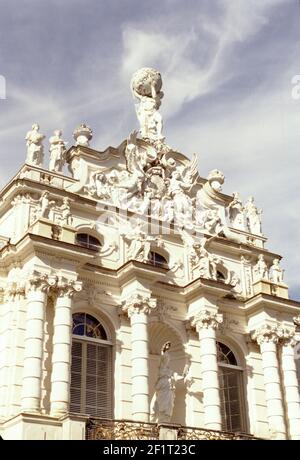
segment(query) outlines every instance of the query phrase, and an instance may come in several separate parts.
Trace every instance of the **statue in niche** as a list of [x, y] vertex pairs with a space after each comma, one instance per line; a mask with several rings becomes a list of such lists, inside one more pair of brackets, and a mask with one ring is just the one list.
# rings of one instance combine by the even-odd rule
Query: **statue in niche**
[[27, 152], [26, 163], [36, 166], [42, 167], [43, 163], [43, 146], [42, 142], [45, 136], [39, 132], [39, 126], [37, 123], [33, 123], [31, 131], [28, 131], [25, 138], [27, 147]]
[[263, 255], [262, 253], [260, 256], [259, 254], [258, 260], [253, 270], [254, 270], [254, 277], [255, 281], [261, 280], [264, 279], [268, 280], [269, 276], [269, 271]]
[[189, 368], [186, 365], [183, 372], [183, 375], [179, 375], [175, 372], [172, 371], [169, 365], [170, 361], [170, 355], [169, 351], [171, 347], [171, 342], [166, 342], [162, 348], [157, 380], [155, 386], [155, 392], [151, 404], [150, 411], [151, 421], [161, 423], [169, 423], [171, 419], [173, 412], [175, 399], [176, 383], [182, 379], [185, 383], [187, 380], [188, 372]]
[[230, 203], [228, 207], [228, 210], [229, 220], [233, 228], [239, 229], [241, 230], [245, 230], [244, 217], [244, 209], [240, 196], [238, 192], [234, 192], [233, 195], [233, 199]]
[[247, 227], [251, 234], [252, 233], [258, 235], [262, 235], [261, 228], [261, 218], [262, 210], [260, 210], [255, 206], [254, 202], [254, 198], [251, 196], [246, 203], [244, 207], [244, 209], [246, 220]]
[[272, 274], [271, 281], [274, 283], [279, 284], [283, 283], [283, 277], [284, 271], [280, 266], [280, 260], [277, 258], [276, 257], [273, 261], [273, 265], [271, 267]]
[[131, 86], [133, 94], [139, 101], [139, 105], [136, 108], [137, 116], [140, 123], [140, 130], [143, 138], [155, 141], [163, 138], [162, 133], [163, 124], [161, 115], [158, 111], [161, 104], [161, 100], [163, 96], [163, 92], [161, 91], [162, 81], [160, 73], [152, 68], [140, 68], [133, 76], [131, 82]]
[[49, 138], [50, 147], [49, 152], [50, 150], [50, 155], [49, 170], [56, 172], [61, 172], [65, 163], [65, 159], [66, 147], [67, 143], [61, 138], [62, 134], [62, 130], [55, 130], [54, 135]]

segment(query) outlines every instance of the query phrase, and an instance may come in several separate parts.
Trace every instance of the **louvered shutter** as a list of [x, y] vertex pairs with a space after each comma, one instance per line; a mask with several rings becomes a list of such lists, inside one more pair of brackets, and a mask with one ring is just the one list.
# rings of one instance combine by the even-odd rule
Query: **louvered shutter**
[[86, 369], [86, 382], [85, 397], [86, 403], [85, 405], [86, 413], [95, 416], [105, 418], [111, 418], [112, 414], [111, 369], [111, 348], [101, 344], [94, 344], [88, 343], [87, 346]]
[[111, 364], [111, 347], [103, 344], [85, 342], [81, 342], [74, 340], [72, 347], [71, 387], [71, 411], [103, 418], [112, 418], [112, 382], [111, 375], [112, 371]]
[[82, 404], [82, 390], [83, 358], [83, 344], [78, 341], [73, 341], [72, 346], [71, 378], [70, 399], [70, 408], [71, 412], [81, 413]]

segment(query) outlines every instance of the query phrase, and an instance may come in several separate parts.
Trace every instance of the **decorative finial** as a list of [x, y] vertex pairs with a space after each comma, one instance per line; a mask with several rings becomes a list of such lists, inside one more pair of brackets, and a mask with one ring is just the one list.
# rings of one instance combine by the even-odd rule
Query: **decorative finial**
[[162, 132], [162, 118], [158, 110], [161, 104], [161, 100], [163, 96], [163, 92], [161, 91], [162, 85], [162, 80], [161, 75], [157, 70], [150, 68], [142, 68], [137, 71], [134, 74], [131, 81], [131, 87], [133, 95], [139, 100], [139, 105], [137, 105], [136, 110], [137, 116], [140, 123], [140, 129], [141, 135], [144, 139], [155, 140], [159, 140], [163, 139]]
[[92, 138], [93, 137], [93, 133], [90, 127], [85, 124], [82, 124], [74, 130], [73, 134], [74, 140], [75, 138], [76, 143], [75, 145], [89, 146], [89, 142]]

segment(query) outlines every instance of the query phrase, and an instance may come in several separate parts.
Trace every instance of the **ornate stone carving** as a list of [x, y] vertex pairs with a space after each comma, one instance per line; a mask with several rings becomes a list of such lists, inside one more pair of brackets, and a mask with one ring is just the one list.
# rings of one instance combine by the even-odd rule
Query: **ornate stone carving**
[[121, 233], [121, 235], [128, 244], [127, 255], [127, 260], [137, 260], [143, 262], [147, 262], [149, 258], [149, 254], [152, 247], [161, 247], [163, 244], [160, 236], [153, 236], [146, 233], [147, 232], [143, 230], [144, 222], [138, 219], [134, 227], [131, 225], [127, 233]]
[[93, 133], [90, 127], [85, 124], [82, 124], [74, 130], [73, 135], [74, 139], [76, 142], [75, 146], [76, 145], [89, 146], [89, 143], [93, 136]]
[[157, 307], [157, 300], [151, 297], [150, 294], [141, 294], [137, 293], [132, 295], [132, 296], [122, 302], [122, 307], [121, 305], [122, 312], [126, 313], [130, 318], [134, 314], [144, 313], [148, 314], [152, 311]]
[[49, 214], [51, 209], [56, 203], [54, 200], [50, 201], [50, 195], [48, 191], [44, 191], [38, 201], [38, 206], [37, 211], [36, 218], [49, 218]]
[[295, 334], [295, 327], [288, 328], [284, 328], [284, 326], [281, 330], [281, 342], [283, 346], [290, 346], [295, 347], [299, 339], [297, 341], [297, 338]]
[[71, 201], [69, 198], [65, 197], [64, 199], [63, 197], [63, 202], [60, 208], [61, 215], [60, 222], [61, 225], [72, 225], [73, 221], [72, 212], [71, 214], [71, 209], [70, 205]]
[[246, 222], [249, 232], [257, 235], [261, 235], [262, 234], [261, 229], [261, 218], [262, 210], [260, 210], [255, 206], [254, 202], [254, 198], [251, 196], [246, 203], [244, 207]]
[[56, 289], [57, 295], [60, 297], [67, 297], [71, 298], [75, 295], [73, 294], [80, 292], [82, 289], [82, 282], [77, 280], [69, 279], [60, 274], [57, 278]]
[[136, 108], [137, 116], [140, 123], [141, 134], [143, 138], [156, 140], [162, 138], [162, 118], [158, 110], [161, 104], [161, 100], [164, 94], [161, 92], [162, 82], [161, 76], [159, 72], [151, 68], [142, 68], [135, 72], [131, 81], [131, 87], [133, 94], [138, 100], [139, 104]]
[[196, 328], [197, 332], [202, 328], [208, 329], [209, 328], [217, 329], [219, 326], [223, 321], [223, 315], [221, 314], [211, 312], [207, 310], [202, 310], [193, 317], [191, 321], [191, 325]]
[[228, 214], [230, 223], [233, 228], [239, 229], [244, 231], [245, 229], [244, 213], [244, 209], [240, 196], [238, 192], [234, 192], [233, 195], [233, 199], [230, 203], [228, 207]]
[[293, 321], [296, 326], [300, 326], [300, 313], [299, 315], [294, 317], [293, 320]]
[[208, 245], [210, 240], [203, 239], [199, 242], [195, 241], [192, 239], [185, 240], [187, 249], [188, 250], [190, 266], [193, 274], [193, 276], [198, 276], [209, 279], [217, 280], [217, 266], [220, 262], [219, 258], [209, 253], [207, 250]]
[[265, 342], [269, 342], [278, 343], [279, 339], [283, 336], [283, 332], [281, 328], [276, 325], [262, 324], [259, 328], [252, 332], [251, 331], [251, 336], [252, 340], [256, 342], [260, 345]]
[[27, 292], [34, 291], [39, 291], [46, 292], [46, 293], [50, 291], [50, 289], [55, 287], [57, 282], [57, 276], [53, 274], [49, 274], [38, 272], [37, 270], [33, 270], [33, 271], [29, 273], [27, 280], [26, 289]]
[[254, 276], [254, 281], [263, 280], [263, 279], [268, 280], [269, 278], [269, 271], [266, 263], [264, 259], [264, 255], [262, 253], [260, 256], [259, 254], [258, 260], [256, 264], [253, 268]]
[[32, 165], [40, 167], [43, 165], [43, 156], [44, 158], [43, 150], [43, 146], [42, 142], [45, 136], [39, 132], [39, 126], [37, 123], [33, 123], [31, 131], [28, 131], [25, 138], [27, 147], [27, 152], [26, 163]]
[[280, 260], [277, 258], [276, 257], [273, 261], [273, 265], [271, 267], [271, 281], [274, 283], [278, 284], [282, 284], [283, 282], [283, 276], [284, 270], [279, 266]]
[[66, 147], [67, 143], [61, 138], [62, 132], [61, 130], [55, 130], [53, 135], [49, 139], [50, 147], [49, 152], [50, 150], [50, 155], [49, 170], [56, 172], [61, 172], [63, 167], [65, 163], [65, 159]]
[[220, 171], [216, 169], [215, 169], [211, 171], [210, 172], [207, 178], [207, 179], [212, 189], [217, 192], [221, 192], [222, 190], [222, 185], [224, 184], [225, 178], [224, 174]]

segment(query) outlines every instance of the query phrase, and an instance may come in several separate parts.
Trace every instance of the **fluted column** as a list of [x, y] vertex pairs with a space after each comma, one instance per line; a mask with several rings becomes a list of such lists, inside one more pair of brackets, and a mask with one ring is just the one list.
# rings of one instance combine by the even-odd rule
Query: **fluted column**
[[122, 303], [122, 311], [127, 313], [130, 319], [131, 325], [131, 342], [132, 350], [131, 354], [132, 374], [132, 415], [134, 420], [148, 422], [150, 409], [149, 406], [149, 358], [148, 335], [148, 315], [156, 306], [156, 299], [151, 298], [148, 294], [135, 294]]
[[267, 414], [270, 432], [273, 437], [277, 439], [286, 439], [286, 429], [285, 424], [283, 403], [280, 382], [279, 365], [277, 355], [277, 344], [281, 335], [280, 329], [276, 326], [272, 326], [265, 324], [252, 333], [252, 339], [256, 341], [260, 347], [262, 359], [262, 363], [264, 378], [265, 393], [267, 408]]
[[23, 411], [36, 413], [40, 412], [41, 406], [41, 394], [42, 372], [44, 330], [44, 318], [47, 294], [51, 286], [55, 285], [56, 278], [45, 274], [41, 274], [35, 271], [28, 277], [27, 292], [27, 312], [25, 338], [24, 362], [22, 386], [22, 390], [21, 403]]
[[296, 345], [295, 334], [295, 330], [284, 330], [282, 340], [282, 360], [283, 382], [289, 425], [289, 430], [290, 438], [294, 440], [300, 440], [300, 401], [297, 374], [294, 351], [294, 346]]
[[199, 335], [200, 345], [201, 375], [202, 379], [203, 404], [204, 408], [204, 422], [205, 428], [209, 429], [222, 430], [221, 408], [219, 384], [217, 356], [216, 331], [220, 323], [222, 323], [223, 319], [222, 315], [203, 310], [192, 319], [192, 326], [196, 327], [196, 329]]
[[57, 284], [57, 297], [55, 305], [53, 341], [52, 360], [51, 387], [51, 393], [50, 397], [51, 407], [51, 415], [56, 416], [61, 416], [69, 411], [70, 387], [70, 373], [71, 357], [72, 335], [72, 298], [75, 292], [79, 292], [82, 288], [82, 283], [77, 281], [68, 280], [60, 278]]

